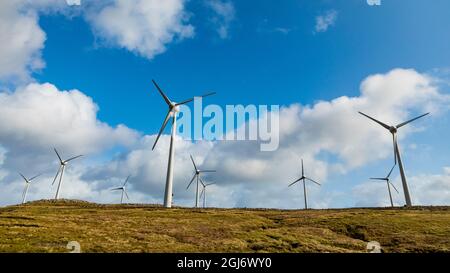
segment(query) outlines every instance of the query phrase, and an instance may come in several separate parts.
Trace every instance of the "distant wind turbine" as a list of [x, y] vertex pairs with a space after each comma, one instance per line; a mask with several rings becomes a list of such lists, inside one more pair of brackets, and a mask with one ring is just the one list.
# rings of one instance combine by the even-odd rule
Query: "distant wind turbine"
[[124, 193], [129, 201], [129, 197], [126, 190], [126, 186], [129, 180], [130, 176], [128, 176], [125, 181], [123, 185], [120, 187], [112, 189], [111, 191], [116, 191], [120, 190], [121, 192], [121, 199], [120, 203], [123, 204], [123, 201]]
[[[180, 110], [179, 107], [192, 101], [196, 98], [191, 98], [178, 103], [171, 101], [157, 84], [154, 80], [151, 80], [168, 106], [169, 108], [164, 121], [156, 139], [152, 148], [153, 151], [158, 141], [168, 122], [172, 116], [171, 140], [170, 141], [169, 155], [167, 173], [165, 190], [164, 205], [166, 208], [170, 208], [172, 205], [172, 198], [173, 176], [173, 171], [174, 167], [173, 163], [174, 151], [174, 140], [176, 133], [176, 121], [177, 115]], [[215, 91], [201, 96], [199, 97], [206, 97], [215, 94]]]
[[22, 204], [26, 203], [26, 199], [28, 190], [30, 185], [33, 180], [41, 175], [41, 174], [35, 176], [29, 179], [26, 178], [23, 174], [19, 173], [19, 175], [23, 178], [25, 182], [25, 187], [22, 196]]
[[395, 126], [390, 126], [366, 114], [360, 112], [358, 113], [368, 118], [377, 123], [389, 131], [392, 135], [394, 149], [394, 153], [395, 165], [398, 162], [400, 174], [401, 175], [403, 190], [405, 197], [405, 201], [407, 206], [412, 206], [412, 204], [407, 182], [401, 157], [399, 147], [397, 140], [397, 135], [398, 129], [408, 124], [429, 114], [429, 112], [404, 122], [400, 123]]
[[54, 150], [60, 162], [60, 166], [53, 181], [52, 185], [54, 185], [59, 174], [59, 181], [56, 194], [55, 196], [55, 200], [58, 200], [60, 191], [62, 185], [65, 169], [68, 163], [73, 160], [83, 156], [84, 155], [80, 155], [67, 159], [68, 160], [63, 160], [56, 149], [55, 147]]
[[200, 197], [201, 199], [203, 196], [203, 208], [206, 208], [206, 191], [207, 187], [217, 183], [211, 183], [205, 184], [200, 178], [200, 181], [202, 185], [203, 188], [201, 192]]
[[[198, 168], [192, 156], [193, 155], [190, 155], [191, 161], [192, 161], [195, 172], [194, 176], [193, 177], [187, 187], [186, 190], [189, 189], [189, 188], [195, 179], [196, 179], [196, 196], [195, 207], [198, 208], [199, 198], [199, 194], [198, 196], [199, 190], [199, 182], [201, 182], [202, 181], [200, 175], [203, 173], [208, 173], [217, 172], [214, 170], [202, 170], [198, 169]], [[202, 183], [203, 185], [203, 182]]]
[[396, 165], [394, 165], [386, 177], [382, 178], [371, 178], [369, 179], [376, 180], [386, 181], [389, 194], [390, 201], [391, 205], [391, 207], [394, 207], [393, 200], [390, 187], [392, 184], [392, 186], [397, 193], [399, 193], [399, 192], [396, 188], [393, 183], [390, 182], [390, 176], [392, 173], [392, 172]]
[[307, 180], [316, 184], [320, 186], [321, 186], [321, 184], [317, 182], [312, 179], [305, 176], [304, 168], [303, 159], [301, 159], [302, 172], [302, 176], [298, 179], [289, 185], [288, 187], [290, 187], [297, 183], [301, 181], [303, 182], [304, 195], [305, 209], [308, 209], [307, 201], [307, 197], [306, 180]]

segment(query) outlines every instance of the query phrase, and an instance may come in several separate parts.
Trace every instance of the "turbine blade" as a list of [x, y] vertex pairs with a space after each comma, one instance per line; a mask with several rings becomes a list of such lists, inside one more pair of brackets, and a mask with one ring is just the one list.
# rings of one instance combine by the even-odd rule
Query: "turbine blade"
[[167, 104], [167, 105], [171, 105], [171, 103], [170, 99], [166, 96], [162, 90], [154, 80], [152, 80], [153, 83], [163, 98]]
[[166, 126], [168, 122], [170, 117], [170, 112], [171, 114], [170, 110], [169, 110], [162, 125], [162, 127], [161, 127], [157, 137], [152, 148], [153, 151], [160, 137]]
[[202, 187], [206, 187], [205, 183], [201, 178], [200, 176], [199, 179], [200, 183], [204, 186]]
[[383, 127], [388, 130], [390, 130], [390, 126], [389, 126], [382, 122], [374, 118], [370, 117], [370, 116], [365, 114], [361, 112], [357, 112], [364, 116], [374, 121]]
[[209, 92], [211, 93], [207, 93], [200, 96], [202, 98], [214, 95], [217, 93], [215, 92]]
[[196, 177], [196, 174], [195, 174], [190, 182], [187, 187], [186, 190], [189, 189], [189, 188], [193, 182]]
[[65, 163], [69, 162], [78, 158], [82, 157], [84, 155], [80, 155], [73, 157], [65, 161]]
[[388, 180], [388, 182], [391, 186], [392, 184], [392, 186], [397, 193], [399, 193], [398, 189], [397, 189], [393, 183]]
[[399, 124], [396, 127], [397, 129], [416, 120], [421, 118], [425, 116], [431, 114], [429, 113], [430, 112], [426, 113], [417, 117], [416, 117], [412, 119]]
[[60, 166], [58, 170], [52, 183], [52, 187], [53, 186], [58, 176], [61, 171], [62, 166]]
[[123, 190], [123, 187], [117, 187], [119, 188], [115, 188], [111, 189], [111, 191], [122, 190]]
[[18, 174], [28, 183], [28, 179], [21, 173]]
[[42, 175], [43, 174], [39, 174], [29, 179], [30, 182], [36, 178]]
[[55, 147], [54, 150], [61, 163], [63, 162], [63, 161], [58, 152]]
[[302, 171], [302, 178], [304, 175], [304, 166], [303, 159], [301, 159]]
[[208, 93], [201, 96], [191, 98], [176, 104], [176, 106], [177, 106], [181, 105], [186, 104], [196, 99], [197, 98], [202, 98], [216, 94], [216, 92], [210, 92], [212, 93]]
[[196, 171], [198, 170], [194, 160], [191, 154], [190, 156], [191, 160]]
[[386, 181], [386, 178], [369, 178], [372, 180], [377, 180]]
[[124, 188], [123, 191], [125, 194], [128, 200], [129, 200], [129, 197], [126, 190]]
[[127, 184], [131, 175], [129, 175], [126, 179], [124, 184], [122, 185], [125, 186]]
[[393, 171], [396, 166], [395, 164], [391, 169], [386, 178], [389, 178]]
[[297, 180], [290, 184], [289, 185], [288, 187], [290, 187], [302, 180], [301, 178]]
[[199, 172], [204, 173], [214, 173], [217, 171], [215, 170], [202, 170]]
[[203, 188], [199, 197], [201, 199], [205, 191], [205, 188]]
[[209, 183], [205, 185], [205, 187], [216, 184], [214, 181], [213, 183]]
[[195, 98], [191, 98], [186, 100], [185, 100], [179, 103], [174, 104], [177, 106], [178, 106], [186, 104], [193, 101]]
[[306, 177], [305, 176], [306, 179], [320, 186], [321, 186], [321, 184], [317, 182], [310, 178]]

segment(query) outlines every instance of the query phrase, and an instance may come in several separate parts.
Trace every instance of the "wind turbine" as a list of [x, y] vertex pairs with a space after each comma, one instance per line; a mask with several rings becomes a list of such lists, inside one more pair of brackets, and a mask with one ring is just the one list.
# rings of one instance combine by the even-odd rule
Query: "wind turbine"
[[204, 180], [200, 180], [201, 183], [203, 188], [200, 195], [200, 197], [201, 199], [203, 195], [203, 208], [206, 208], [206, 188], [211, 185], [215, 184], [217, 183], [210, 183], [206, 184], [202, 181]]
[[298, 179], [289, 185], [288, 187], [290, 187], [297, 183], [301, 181], [303, 182], [304, 196], [305, 205], [305, 209], [308, 209], [307, 200], [306, 179], [307, 180], [308, 180], [320, 186], [321, 186], [321, 184], [315, 181], [310, 178], [306, 177], [304, 174], [304, 170], [303, 159], [301, 159], [302, 171], [302, 176]]
[[412, 206], [411, 198], [408, 187], [403, 165], [397, 140], [397, 135], [398, 129], [412, 122], [429, 114], [429, 112], [404, 122], [400, 123], [395, 126], [390, 126], [366, 114], [359, 112], [362, 115], [368, 118], [377, 123], [389, 131], [392, 135], [394, 150], [395, 165], [398, 162], [400, 174], [401, 175], [403, 190], [405, 197], [405, 201], [407, 206]]
[[[172, 123], [170, 144], [169, 153], [168, 165], [165, 190], [164, 205], [166, 208], [170, 208], [172, 205], [172, 198], [173, 176], [173, 171], [174, 167], [173, 163], [174, 151], [174, 140], [176, 133], [176, 120], [178, 112], [180, 111], [179, 106], [186, 104], [194, 100], [195, 98], [191, 98], [178, 103], [171, 101], [157, 84], [154, 80], [151, 80], [168, 106], [168, 111], [165, 118], [161, 128], [156, 139], [152, 148], [153, 151], [158, 141], [168, 122], [172, 116]], [[215, 94], [215, 92], [212, 92], [199, 97], [206, 97]]]
[[60, 166], [53, 181], [52, 186], [55, 183], [58, 176], [59, 174], [59, 181], [56, 194], [55, 196], [55, 200], [58, 200], [60, 191], [62, 184], [64, 174], [65, 170], [66, 167], [69, 162], [82, 156], [84, 155], [79, 155], [68, 159], [66, 160], [62, 160], [62, 159], [55, 147], [54, 150], [60, 162]]
[[41, 174], [35, 176], [29, 179], [26, 178], [23, 174], [19, 173], [22, 178], [24, 179], [25, 183], [25, 188], [22, 195], [22, 203], [23, 205], [26, 201], [26, 198], [28, 190], [30, 185], [33, 180], [41, 175]]
[[125, 181], [123, 185], [120, 187], [112, 189], [111, 191], [114, 191], [121, 190], [121, 204], [123, 204], [123, 200], [124, 194], [124, 192], [128, 200], [129, 198], [129, 197], [126, 191], [126, 184], [128, 183], [130, 176], [128, 176]]
[[195, 179], [196, 179], [196, 198], [195, 207], [198, 208], [198, 204], [199, 198], [198, 194], [199, 190], [199, 181], [203, 183], [200, 177], [201, 173], [206, 173], [217, 172], [214, 170], [202, 170], [198, 169], [196, 164], [191, 154], [190, 157], [194, 167], [195, 173], [193, 177], [187, 187], [186, 190], [189, 189], [189, 188]]
[[391, 191], [390, 187], [392, 184], [392, 186], [397, 193], [399, 193], [399, 192], [396, 188], [393, 183], [390, 182], [390, 176], [392, 172], [396, 165], [394, 165], [386, 177], [382, 178], [371, 178], [369, 179], [376, 180], [386, 181], [388, 189], [389, 195], [391, 206], [392, 207], [394, 207]]

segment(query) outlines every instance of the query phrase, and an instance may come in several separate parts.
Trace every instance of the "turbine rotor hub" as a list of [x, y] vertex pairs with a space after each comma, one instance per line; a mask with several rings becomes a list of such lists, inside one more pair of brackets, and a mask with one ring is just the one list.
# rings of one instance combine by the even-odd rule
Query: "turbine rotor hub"
[[397, 128], [393, 126], [391, 126], [389, 130], [392, 134], [396, 134], [397, 132]]

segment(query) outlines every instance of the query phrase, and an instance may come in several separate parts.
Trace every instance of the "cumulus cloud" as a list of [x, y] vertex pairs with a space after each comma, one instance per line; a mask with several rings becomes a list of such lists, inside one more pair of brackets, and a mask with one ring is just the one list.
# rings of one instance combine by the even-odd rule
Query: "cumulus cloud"
[[0, 44], [0, 80], [22, 81], [29, 78], [29, 73], [43, 68], [45, 64], [41, 57], [41, 51], [44, 46], [46, 36], [38, 24], [38, 15], [32, 10], [21, 11], [22, 1], [13, 0], [11, 1], [0, 1], [0, 41], [2, 41]]
[[[450, 167], [444, 167], [442, 173], [438, 174], [424, 174], [408, 177], [408, 184], [412, 199], [413, 205], [449, 205], [450, 201]], [[356, 206], [370, 207], [373, 206], [390, 206], [389, 197], [387, 187], [385, 182], [378, 183], [368, 182], [356, 186], [351, 190], [356, 201]], [[393, 182], [399, 191], [398, 195], [393, 189], [392, 192], [395, 206], [404, 206], [404, 194], [401, 185], [400, 177], [397, 177]]]
[[212, 10], [215, 15], [210, 18], [215, 27], [218, 34], [221, 39], [226, 39], [230, 37], [229, 30], [231, 22], [235, 19], [236, 13], [233, 3], [231, 1], [211, 0], [206, 1], [206, 5]]
[[137, 139], [137, 133], [123, 125], [113, 128], [97, 119], [98, 106], [87, 96], [78, 90], [62, 91], [50, 83], [40, 84], [34, 83], [19, 88], [12, 93], [0, 92], [0, 101], [0, 141], [7, 150], [16, 150], [27, 151], [42, 147], [67, 147], [68, 151], [81, 153], [102, 151], [106, 148], [119, 144], [130, 145]]
[[166, 51], [166, 46], [173, 41], [194, 37], [194, 27], [187, 23], [189, 16], [185, 9], [185, 0], [167, 0], [163, 1], [155, 0], [139, 0], [135, 1], [121, 0], [116, 0], [104, 6], [99, 10], [95, 9], [88, 12], [87, 18], [92, 24], [96, 34], [110, 44], [124, 48], [146, 58], [151, 59], [155, 56]]
[[39, 25], [39, 15], [44, 14], [60, 13], [69, 16], [84, 16], [91, 25], [95, 34], [109, 45], [124, 48], [141, 56], [151, 59], [155, 56], [166, 51], [166, 46], [172, 42], [194, 37], [194, 27], [187, 23], [190, 15], [185, 10], [185, 0], [167, 0], [163, 1], [151, 0], [130, 1], [126, 0], [103, 0], [80, 6], [80, 1], [48, 0], [9, 0], [0, 2], [0, 56], [0, 81], [16, 83], [29, 82], [31, 73], [39, 71], [45, 67], [45, 63], [41, 56], [46, 39], [46, 34]]
[[338, 12], [335, 10], [330, 10], [316, 17], [315, 32], [325, 32], [327, 31], [329, 27], [334, 25], [336, 21], [338, 16]]
[[[14, 175], [20, 170], [26, 170], [31, 173], [50, 172], [56, 171], [56, 166], [50, 166], [56, 157], [52, 150], [53, 146], [58, 148], [65, 158], [77, 154], [94, 155], [104, 153], [115, 147], [129, 147], [137, 141], [139, 134], [123, 125], [119, 125], [113, 128], [97, 119], [98, 106], [90, 98], [78, 90], [62, 91], [58, 90], [55, 85], [48, 84], [30, 84], [19, 88], [13, 92], [0, 92], [0, 143], [4, 151], [3, 168], [7, 175]], [[8, 176], [6, 180], [11, 181], [12, 177]]]

